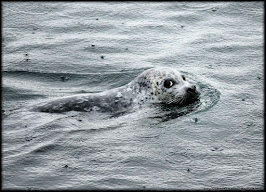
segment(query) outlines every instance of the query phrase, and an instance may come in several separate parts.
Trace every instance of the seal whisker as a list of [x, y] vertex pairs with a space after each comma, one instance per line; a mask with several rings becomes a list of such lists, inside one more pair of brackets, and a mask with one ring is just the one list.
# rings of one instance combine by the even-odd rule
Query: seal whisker
[[178, 103], [179, 105], [183, 104], [186, 100], [187, 99], [187, 95], [185, 93], [181, 98]]
[[166, 103], [169, 104], [173, 104], [173, 103], [177, 104], [182, 100], [182, 96], [178, 96], [174, 98], [173, 98]]

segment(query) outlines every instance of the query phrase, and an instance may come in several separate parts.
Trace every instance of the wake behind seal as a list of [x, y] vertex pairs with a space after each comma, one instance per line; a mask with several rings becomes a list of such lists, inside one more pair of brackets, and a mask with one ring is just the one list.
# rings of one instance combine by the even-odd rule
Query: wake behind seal
[[55, 113], [59, 113], [71, 111], [79, 111], [88, 112], [92, 111], [107, 112], [115, 113], [114, 112], [126, 111], [134, 107], [139, 106], [144, 104], [161, 103], [168, 105], [183, 106], [194, 102], [199, 99], [200, 94], [197, 86], [188, 82], [183, 74], [174, 69], [166, 67], [155, 68], [149, 69], [143, 72], [132, 81], [126, 85], [99, 93], [88, 93], [54, 99], [48, 102], [38, 104], [33, 106], [32, 110], [42, 112]]

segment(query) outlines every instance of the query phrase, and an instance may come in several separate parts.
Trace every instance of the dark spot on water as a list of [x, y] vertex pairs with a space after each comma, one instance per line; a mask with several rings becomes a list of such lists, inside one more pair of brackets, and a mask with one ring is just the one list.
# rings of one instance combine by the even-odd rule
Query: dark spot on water
[[187, 171], [190, 172], [190, 169], [188, 167]]
[[27, 62], [29, 62], [31, 60], [27, 58], [26, 61]]
[[67, 165], [63, 166], [66, 168], [69, 166]]
[[229, 50], [232, 50], [232, 47], [228, 46], [225, 47]]
[[127, 50], [128, 50], [128, 48], [124, 49]]
[[181, 25], [181, 28], [184, 28], [184, 25]]
[[157, 83], [156, 81], [157, 87], [159, 85], [158, 81]]
[[99, 20], [97, 17], [96, 20]]
[[104, 59], [104, 56], [102, 54], [101, 59]]
[[83, 121], [80, 119], [78, 119], [78, 121]]
[[69, 78], [65, 76], [60, 76], [61, 80], [64, 82], [68, 80]]
[[153, 95], [153, 92], [151, 92], [151, 95]]
[[198, 122], [198, 118], [193, 118], [194, 122], [197, 123]]
[[92, 43], [91, 47], [95, 47], [94, 43], [93, 45]]
[[27, 127], [27, 125], [24, 126]]
[[218, 10], [220, 8], [215, 7], [213, 8], [212, 9], [213, 13], [214, 12]]
[[242, 100], [243, 101], [245, 101], [244, 97]]
[[255, 124], [252, 122], [248, 122], [244, 124], [248, 125], [246, 126], [249, 127], [253, 127]]
[[26, 56], [28, 56], [27, 52], [25, 55]]
[[258, 77], [256, 78], [260, 80], [261, 78], [262, 77]]
[[25, 140], [27, 141], [31, 141], [33, 139], [30, 137], [26, 137]]
[[220, 147], [213, 147], [212, 146], [211, 151], [222, 151], [224, 149]]

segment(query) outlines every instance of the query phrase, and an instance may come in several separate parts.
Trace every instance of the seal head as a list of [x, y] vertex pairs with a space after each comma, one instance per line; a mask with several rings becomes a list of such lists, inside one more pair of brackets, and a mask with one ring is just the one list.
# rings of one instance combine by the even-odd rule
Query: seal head
[[174, 69], [165, 67], [155, 68], [148, 70], [144, 72], [140, 75], [131, 83], [134, 90], [138, 92], [140, 96], [144, 96], [153, 103], [162, 103], [170, 105], [170, 104], [182, 106], [193, 102], [198, 99], [200, 94], [199, 89], [196, 85], [189, 83], [186, 79], [185, 75]]

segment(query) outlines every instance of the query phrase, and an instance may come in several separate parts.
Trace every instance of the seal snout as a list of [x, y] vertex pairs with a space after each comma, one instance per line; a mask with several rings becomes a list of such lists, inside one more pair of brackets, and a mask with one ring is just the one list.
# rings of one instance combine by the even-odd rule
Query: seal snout
[[198, 99], [200, 94], [200, 93], [197, 89], [196, 85], [191, 85], [187, 87], [185, 91], [186, 91], [186, 99], [185, 103], [190, 102], [192, 102]]
[[200, 93], [196, 85], [191, 85], [185, 88], [185, 90], [186, 94], [190, 97], [192, 98], [199, 95]]

